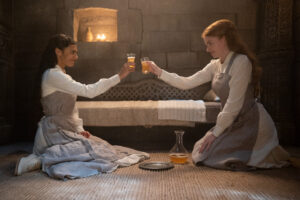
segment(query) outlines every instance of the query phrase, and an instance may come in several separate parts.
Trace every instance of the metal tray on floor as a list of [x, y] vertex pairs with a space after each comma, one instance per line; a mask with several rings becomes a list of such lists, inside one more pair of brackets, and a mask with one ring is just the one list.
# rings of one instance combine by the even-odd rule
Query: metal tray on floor
[[174, 164], [173, 164], [169, 162], [155, 161], [151, 161], [153, 162], [145, 162], [140, 164], [139, 167], [140, 168], [146, 170], [151, 170], [155, 171], [166, 170], [173, 168], [174, 168]]

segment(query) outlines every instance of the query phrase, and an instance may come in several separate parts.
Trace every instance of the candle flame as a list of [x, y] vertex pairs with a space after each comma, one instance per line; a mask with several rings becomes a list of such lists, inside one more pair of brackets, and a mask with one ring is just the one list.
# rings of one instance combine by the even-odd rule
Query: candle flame
[[96, 39], [98, 41], [104, 41], [106, 38], [105, 34], [97, 34]]

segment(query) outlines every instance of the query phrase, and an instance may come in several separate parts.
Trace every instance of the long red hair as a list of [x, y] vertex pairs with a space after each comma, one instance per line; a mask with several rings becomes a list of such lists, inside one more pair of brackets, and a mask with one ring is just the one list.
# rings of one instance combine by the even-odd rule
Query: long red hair
[[245, 43], [241, 38], [239, 33], [238, 32], [236, 27], [232, 21], [225, 19], [220, 19], [222, 20], [218, 20], [210, 25], [204, 30], [202, 34], [202, 38], [209, 36], [219, 37], [220, 38], [224, 36], [226, 40], [229, 50], [233, 51], [233, 52], [246, 55], [251, 62], [252, 64], [252, 82], [254, 89], [254, 96], [258, 98], [260, 91], [260, 80], [262, 73], [262, 68], [259, 66], [258, 61], [254, 53], [250, 50], [249, 49]]

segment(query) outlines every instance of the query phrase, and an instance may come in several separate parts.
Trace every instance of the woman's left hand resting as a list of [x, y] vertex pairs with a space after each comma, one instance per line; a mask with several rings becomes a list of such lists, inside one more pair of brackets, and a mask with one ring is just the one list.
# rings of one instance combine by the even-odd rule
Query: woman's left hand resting
[[87, 131], [83, 131], [78, 134], [80, 134], [85, 137], [88, 138], [89, 138], [91, 134]]
[[119, 73], [120, 74], [118, 74], [121, 80], [124, 78], [130, 73], [136, 70], [135, 69], [135, 68], [129, 66], [132, 65], [130, 66], [135, 66], [135, 63], [128, 63], [128, 62], [124, 64]]
[[199, 153], [203, 153], [204, 151], [208, 151], [212, 144], [216, 138], [217, 137], [213, 135], [211, 131], [210, 134], [209, 134], [205, 137], [203, 142], [199, 150]]

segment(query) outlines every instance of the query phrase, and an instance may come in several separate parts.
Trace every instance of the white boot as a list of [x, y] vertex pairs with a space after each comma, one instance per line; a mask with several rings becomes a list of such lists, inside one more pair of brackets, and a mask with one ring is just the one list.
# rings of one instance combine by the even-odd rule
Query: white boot
[[35, 154], [31, 154], [26, 157], [23, 157], [18, 160], [16, 166], [15, 171], [15, 175], [18, 176], [24, 173], [39, 169], [41, 168], [41, 159], [37, 156]]

